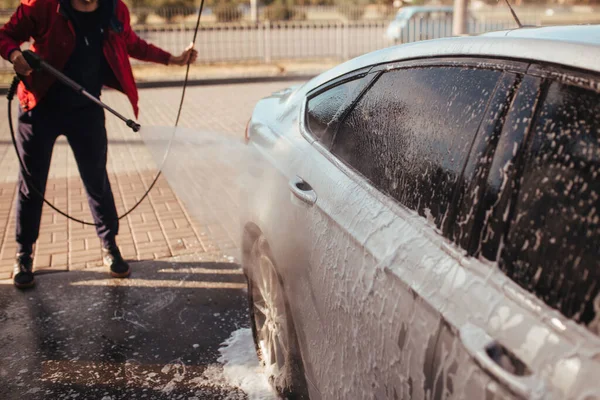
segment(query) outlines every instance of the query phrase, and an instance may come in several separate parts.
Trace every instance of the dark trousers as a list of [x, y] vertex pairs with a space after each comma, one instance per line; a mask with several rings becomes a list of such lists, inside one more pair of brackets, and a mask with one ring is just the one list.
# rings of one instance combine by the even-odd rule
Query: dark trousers
[[[113, 246], [118, 232], [118, 219], [113, 195], [106, 170], [107, 154], [107, 140], [104, 111], [100, 107], [90, 106], [69, 112], [61, 111], [58, 105], [42, 103], [31, 111], [20, 113], [17, 137], [17, 146], [25, 165], [26, 171], [20, 170], [18, 185], [19, 190], [16, 212], [16, 239], [21, 251], [28, 251], [38, 238], [43, 201], [31, 188], [31, 185], [44, 194], [54, 145], [59, 135], [65, 135], [76, 159], [79, 172], [87, 193], [88, 201], [96, 227], [97, 233], [105, 247]], [[28, 178], [23, 178], [24, 172]]]

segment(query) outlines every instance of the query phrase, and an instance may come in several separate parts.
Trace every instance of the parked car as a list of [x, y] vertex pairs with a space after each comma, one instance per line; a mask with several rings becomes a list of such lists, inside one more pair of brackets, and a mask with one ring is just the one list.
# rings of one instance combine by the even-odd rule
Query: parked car
[[[396, 15], [395, 19], [389, 24], [385, 34], [387, 40], [397, 44], [421, 40], [425, 40], [452, 36], [453, 32], [453, 6], [408, 6], [400, 9]], [[467, 24], [467, 32], [474, 32], [475, 20], [469, 13]]]
[[253, 169], [244, 214], [243, 270], [247, 276], [252, 325], [258, 352], [279, 391], [311, 399], [600, 399], [600, 214], [600, 26], [579, 26], [512, 30], [479, 37], [450, 38], [390, 47], [344, 63], [303, 85], [274, 94], [258, 103], [246, 131], [249, 145], [258, 152], [266, 167]]

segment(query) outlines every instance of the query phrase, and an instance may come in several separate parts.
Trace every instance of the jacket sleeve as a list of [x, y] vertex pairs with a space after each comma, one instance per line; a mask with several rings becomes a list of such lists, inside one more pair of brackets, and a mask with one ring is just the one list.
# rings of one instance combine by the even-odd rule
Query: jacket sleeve
[[11, 53], [16, 50], [19, 50], [21, 44], [29, 40], [35, 33], [35, 4], [35, 0], [23, 0], [10, 19], [0, 30], [0, 56], [8, 60]]
[[131, 27], [130, 22], [130, 16], [129, 11], [126, 5], [120, 1], [121, 5], [123, 8], [124, 17], [123, 24], [123, 34], [126, 42], [128, 54], [132, 57], [140, 60], [153, 62], [167, 65], [170, 59], [171, 54], [153, 45], [138, 37]]

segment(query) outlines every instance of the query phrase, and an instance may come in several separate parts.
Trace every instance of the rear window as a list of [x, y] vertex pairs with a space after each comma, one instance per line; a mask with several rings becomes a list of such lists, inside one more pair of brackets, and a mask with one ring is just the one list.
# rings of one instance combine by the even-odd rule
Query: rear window
[[565, 315], [579, 322], [590, 323], [596, 316], [595, 307], [600, 307], [598, 284], [600, 275], [600, 95], [594, 91], [553, 81], [549, 88], [531, 132], [528, 155], [524, 167], [518, 195], [512, 214], [512, 223], [502, 252], [500, 267], [510, 278]]

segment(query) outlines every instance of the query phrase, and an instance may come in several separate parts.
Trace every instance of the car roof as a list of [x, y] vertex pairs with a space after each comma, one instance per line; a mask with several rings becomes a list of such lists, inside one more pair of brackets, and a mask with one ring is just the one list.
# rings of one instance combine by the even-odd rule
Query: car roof
[[483, 57], [526, 60], [527, 61], [551, 63], [600, 73], [600, 25], [593, 26], [570, 26], [539, 28], [524, 28], [493, 33], [472, 37], [456, 37], [414, 42], [390, 47], [360, 56], [344, 63], [328, 71], [309, 82], [306, 88], [310, 90], [342, 75], [367, 66], [422, 58], [445, 57]]
[[519, 29], [515, 29], [488, 33], [481, 35], [487, 37], [502, 37], [540, 39], [553, 40], [563, 42], [580, 43], [596, 45], [600, 45], [600, 25], [579, 25], [577, 26], [563, 26], [541, 27], [527, 27]]

